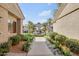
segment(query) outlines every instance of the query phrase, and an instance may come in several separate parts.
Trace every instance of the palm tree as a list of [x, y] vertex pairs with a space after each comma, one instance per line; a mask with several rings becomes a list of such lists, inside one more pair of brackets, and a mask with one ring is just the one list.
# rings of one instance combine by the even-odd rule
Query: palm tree
[[34, 26], [33, 22], [29, 21], [28, 24], [28, 31], [29, 33], [33, 33], [34, 31]]
[[43, 29], [42, 29], [45, 33], [46, 35], [47, 27], [47, 23], [43, 23], [42, 26], [43, 24]]
[[50, 17], [47, 22], [49, 25], [52, 24], [52, 19]]
[[[47, 24], [48, 22], [48, 31], [49, 33], [52, 29], [53, 31], [53, 23], [54, 21], [50, 18], [49, 17]], [[51, 30], [50, 31], [50, 29], [51, 29]]]

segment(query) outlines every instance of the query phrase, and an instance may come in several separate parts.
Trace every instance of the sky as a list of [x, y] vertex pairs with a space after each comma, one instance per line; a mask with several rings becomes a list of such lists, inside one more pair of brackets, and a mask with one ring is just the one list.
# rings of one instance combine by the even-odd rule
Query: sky
[[28, 24], [28, 21], [31, 21], [35, 24], [39, 22], [41, 23], [46, 22], [49, 18], [53, 18], [54, 13], [57, 8], [57, 4], [53, 3], [20, 3], [19, 5], [25, 17], [25, 19], [23, 21], [24, 26], [26, 24]]

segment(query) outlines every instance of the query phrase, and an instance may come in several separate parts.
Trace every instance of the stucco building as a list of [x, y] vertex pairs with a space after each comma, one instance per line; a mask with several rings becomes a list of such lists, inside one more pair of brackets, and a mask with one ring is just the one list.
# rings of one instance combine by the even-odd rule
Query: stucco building
[[24, 18], [24, 15], [23, 15], [21, 10], [18, 5], [19, 4], [13, 3], [3, 3], [5, 4], [1, 3], [0, 4], [0, 43], [2, 43], [8, 41], [8, 37], [18, 34], [21, 34], [22, 32], [22, 22]]
[[53, 30], [54, 32], [58, 32], [58, 33], [62, 34], [71, 38], [79, 39], [79, 3], [70, 3], [66, 4], [67, 3], [63, 4], [59, 4], [58, 10], [57, 10], [55, 14], [55, 19], [54, 17], [55, 21], [53, 25]]

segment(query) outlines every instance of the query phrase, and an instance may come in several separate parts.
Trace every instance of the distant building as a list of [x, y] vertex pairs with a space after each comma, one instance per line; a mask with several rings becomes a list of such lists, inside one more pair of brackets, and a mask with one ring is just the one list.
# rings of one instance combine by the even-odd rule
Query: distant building
[[23, 26], [23, 33], [28, 33], [28, 28], [25, 24], [25, 26]]
[[53, 24], [49, 25], [48, 23], [47, 28], [48, 33], [49, 32], [53, 31]]
[[41, 29], [42, 26], [41, 23], [37, 23], [36, 25], [35, 23], [35, 32], [33, 33], [40, 34], [42, 32]]
[[44, 34], [43, 30], [41, 29], [43, 29], [43, 25], [41, 23], [37, 23], [36, 25], [35, 23], [35, 29], [34, 34]]

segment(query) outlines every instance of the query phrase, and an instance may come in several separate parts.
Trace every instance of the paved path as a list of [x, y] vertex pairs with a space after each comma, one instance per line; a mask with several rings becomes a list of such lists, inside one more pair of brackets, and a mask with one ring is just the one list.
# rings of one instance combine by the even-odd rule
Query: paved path
[[31, 46], [31, 50], [29, 51], [27, 55], [30, 56], [52, 56], [53, 55], [49, 48], [47, 47], [46, 43], [46, 39], [43, 37], [36, 37], [34, 40], [34, 41]]

